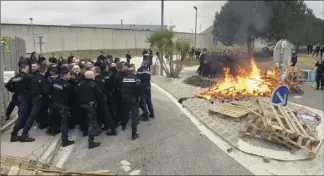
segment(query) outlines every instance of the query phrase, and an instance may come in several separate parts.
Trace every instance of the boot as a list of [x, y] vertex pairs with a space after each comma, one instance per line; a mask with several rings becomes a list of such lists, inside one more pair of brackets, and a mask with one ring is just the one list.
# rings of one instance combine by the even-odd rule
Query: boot
[[122, 125], [122, 130], [124, 131], [126, 129], [126, 125]]
[[106, 131], [110, 128], [108, 126], [104, 125], [102, 129], [104, 131]]
[[132, 140], [136, 140], [138, 137], [139, 139], [139, 137], [138, 133], [133, 133], [132, 136]]
[[88, 145], [88, 149], [92, 149], [97, 147], [101, 145], [100, 142], [94, 142], [94, 137], [89, 137]]
[[17, 133], [12, 133], [11, 135], [10, 142], [15, 142], [20, 141], [21, 137], [22, 136], [18, 136]]
[[71, 141], [67, 139], [66, 140], [62, 140], [62, 147], [65, 147], [71, 145], [75, 143], [75, 141]]
[[20, 139], [20, 142], [31, 142], [35, 141], [35, 138], [32, 138], [28, 136], [28, 134], [23, 133]]
[[148, 121], [149, 120], [148, 116], [146, 116], [141, 120], [144, 121]]
[[87, 131], [83, 131], [83, 136], [85, 136], [83, 137], [88, 136], [88, 132]]
[[319, 90], [319, 87], [318, 87], [314, 90]]
[[150, 118], [154, 118], [155, 117], [154, 114], [150, 114], [149, 116]]
[[108, 136], [117, 136], [117, 133], [115, 128], [114, 127], [113, 129], [105, 134]]

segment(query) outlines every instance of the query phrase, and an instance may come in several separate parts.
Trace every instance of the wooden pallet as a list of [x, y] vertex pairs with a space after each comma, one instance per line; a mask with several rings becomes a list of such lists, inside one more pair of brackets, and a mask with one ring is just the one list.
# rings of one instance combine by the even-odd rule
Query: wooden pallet
[[242, 131], [245, 135], [254, 136], [258, 136], [264, 139], [283, 144], [290, 148], [294, 151], [298, 148], [302, 149], [308, 152], [310, 158], [314, 158], [316, 154], [316, 149], [320, 142], [312, 132], [308, 125], [299, 117], [290, 108], [272, 104], [268, 102], [258, 99], [257, 102], [258, 112], [253, 113], [257, 116], [257, 119], [245, 121], [245, 126]]
[[101, 175], [116, 175], [108, 171], [93, 171], [87, 172], [69, 171], [59, 168], [50, 166], [50, 165], [33, 160], [25, 160], [21, 158], [19, 158], [8, 156], [3, 156], [5, 157], [1, 157], [1, 175], [94, 175], [92, 176]]
[[250, 110], [241, 106], [237, 106], [230, 103], [223, 103], [225, 104], [220, 104], [216, 105], [208, 111], [211, 113], [217, 113], [231, 117], [236, 118], [240, 118], [245, 116], [249, 114], [250, 112]]
[[241, 130], [241, 134], [244, 135], [252, 137], [255, 137], [267, 140], [273, 142], [279, 143], [284, 145], [291, 149], [291, 152], [293, 152], [297, 151], [298, 148], [296, 146], [292, 145], [283, 139], [274, 134], [267, 130], [266, 129], [263, 124], [261, 118], [256, 117], [258, 116], [253, 116], [249, 115], [244, 124], [242, 129]]

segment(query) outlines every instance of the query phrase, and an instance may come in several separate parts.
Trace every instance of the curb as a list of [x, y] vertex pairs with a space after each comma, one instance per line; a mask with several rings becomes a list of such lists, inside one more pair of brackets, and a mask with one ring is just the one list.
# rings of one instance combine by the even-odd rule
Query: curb
[[13, 126], [15, 122], [18, 117], [18, 115], [15, 116], [15, 117], [3, 126], [1, 128], [1, 134], [5, 132], [6, 131], [11, 128], [12, 124]]
[[55, 156], [55, 155], [59, 149], [61, 144], [60, 136], [59, 134], [55, 136], [54, 136], [49, 145], [45, 150], [41, 156], [40, 155], [39, 161], [43, 162], [44, 163], [51, 164], [51, 163], [53, 160]]

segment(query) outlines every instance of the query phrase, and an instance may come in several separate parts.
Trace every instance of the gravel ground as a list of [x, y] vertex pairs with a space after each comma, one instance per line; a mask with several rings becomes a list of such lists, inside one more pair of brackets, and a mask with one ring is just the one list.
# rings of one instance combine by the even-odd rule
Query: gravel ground
[[[182, 82], [184, 79], [180, 78], [176, 79], [167, 78], [159, 76], [152, 76], [152, 82], [157, 84], [177, 98], [187, 97], [191, 97], [198, 93], [202, 92], [207, 89], [204, 89], [188, 85]], [[189, 104], [194, 104], [197, 109], [198, 109], [199, 113], [194, 115], [203, 115], [201, 116], [207, 115], [211, 117], [215, 120], [216, 124], [221, 124], [224, 128], [228, 130], [231, 135], [235, 134], [238, 136], [243, 122], [235, 122], [232, 118], [228, 117], [223, 117], [209, 114], [208, 111], [212, 105], [209, 101], [203, 99], [197, 98], [192, 98], [183, 102], [184, 107]], [[243, 137], [242, 140], [246, 141], [252, 145], [259, 146], [263, 148], [271, 149], [276, 150], [289, 150], [288, 148], [280, 144], [251, 137]], [[293, 109], [298, 109], [298, 112], [303, 112], [308, 111], [304, 108], [302, 108], [291, 105], [288, 105]], [[308, 123], [314, 130], [317, 124], [312, 123]]]

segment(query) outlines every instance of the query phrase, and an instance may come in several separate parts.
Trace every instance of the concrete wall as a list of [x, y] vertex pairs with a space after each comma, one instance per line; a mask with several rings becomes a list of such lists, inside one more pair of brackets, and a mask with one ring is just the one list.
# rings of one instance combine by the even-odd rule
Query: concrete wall
[[[146, 42], [147, 38], [150, 34], [150, 31], [137, 31], [125, 29], [115, 29], [97, 28], [83, 27], [65, 26], [43, 25], [34, 25], [34, 32], [35, 36], [42, 35], [45, 42], [42, 47], [43, 52], [60, 51], [83, 50], [110, 49], [121, 49], [144, 48], [148, 48], [150, 44]], [[26, 41], [26, 48], [27, 52], [33, 52], [33, 31], [31, 25], [25, 24], [7, 24], [1, 23], [1, 35], [11, 37], [18, 36]], [[209, 35], [201, 34], [197, 34], [197, 40], [196, 45], [200, 48], [207, 48], [211, 47], [212, 39]], [[194, 35], [191, 33], [176, 33], [176, 38], [181, 38], [189, 40], [193, 46]], [[38, 38], [35, 37], [36, 43], [36, 52], [40, 53], [40, 46], [38, 42]]]

